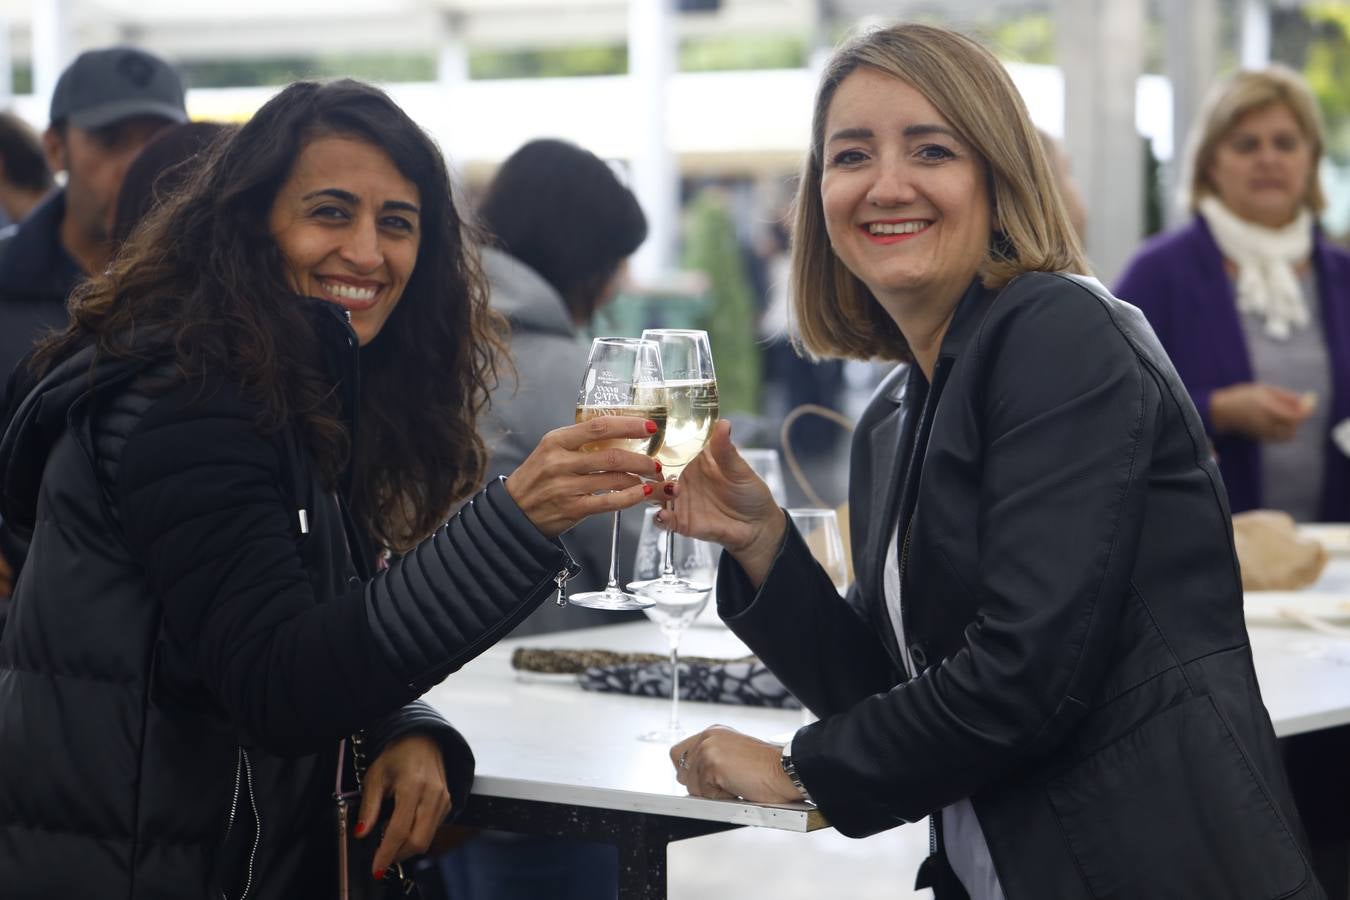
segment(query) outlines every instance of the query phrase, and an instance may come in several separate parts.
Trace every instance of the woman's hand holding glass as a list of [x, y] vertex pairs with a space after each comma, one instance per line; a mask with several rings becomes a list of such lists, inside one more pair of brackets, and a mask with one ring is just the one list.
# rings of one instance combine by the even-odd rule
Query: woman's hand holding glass
[[557, 537], [588, 516], [621, 510], [636, 505], [652, 494], [652, 486], [643, 482], [639, 476], [660, 479], [660, 469], [655, 460], [643, 454], [621, 449], [586, 449], [588, 445], [620, 439], [637, 440], [651, 437], [655, 423], [637, 416], [606, 416], [553, 430], [545, 435], [535, 449], [507, 479], [505, 489], [535, 527], [548, 537]]
[[[715, 371], [707, 333], [700, 330], [674, 329], [646, 329], [641, 338], [659, 347], [666, 397], [667, 418], [664, 439], [656, 455], [667, 477], [674, 482], [686, 467], [705, 447], [719, 413], [719, 400]], [[670, 538], [665, 543], [665, 560], [659, 578], [630, 583], [630, 589], [645, 596], [657, 590], [669, 595], [684, 593], [696, 594], [712, 587], [683, 578], [675, 568]], [[673, 490], [665, 490], [664, 496], [674, 498]]]
[[[623, 450], [655, 458], [663, 444], [668, 424], [668, 394], [663, 375], [659, 345], [649, 340], [618, 337], [598, 337], [593, 340], [576, 403], [576, 422], [580, 425], [600, 419], [624, 416], [640, 416], [646, 419], [647, 433], [638, 439], [616, 439], [598, 440], [582, 448], [592, 450]], [[605, 610], [633, 610], [650, 606], [651, 600], [624, 591], [619, 587], [617, 564], [619, 512], [616, 508], [612, 516], [610, 555], [607, 583], [603, 590], [582, 592], [565, 599], [560, 585], [558, 604], [564, 605], [569, 601], [579, 606]], [[662, 471], [660, 462], [652, 462], [642, 468]], [[642, 485], [643, 494], [650, 495], [654, 489], [649, 485]]]
[[766, 484], [740, 455], [731, 442], [730, 423], [721, 420], [714, 427], [706, 449], [685, 470], [679, 482], [669, 482], [662, 488], [668, 496], [679, 497], [679, 502], [659, 512], [656, 521], [678, 533], [722, 545], [742, 567], [756, 587], [763, 581], [782, 541], [786, 525], [786, 516]]

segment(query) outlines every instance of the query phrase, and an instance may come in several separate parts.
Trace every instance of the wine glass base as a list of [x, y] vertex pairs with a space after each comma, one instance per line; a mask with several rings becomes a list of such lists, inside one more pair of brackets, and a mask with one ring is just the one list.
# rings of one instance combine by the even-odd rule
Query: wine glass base
[[652, 607], [655, 601], [646, 597], [615, 590], [606, 590], [577, 593], [567, 596], [568, 604], [591, 609], [614, 611], [641, 610]]
[[637, 736], [638, 740], [649, 743], [655, 743], [667, 745], [673, 745], [690, 736], [694, 733], [682, 727], [671, 728], [667, 727], [657, 730], [646, 732]]
[[663, 603], [669, 605], [684, 605], [699, 602], [712, 590], [712, 584], [692, 582], [682, 579], [655, 578], [627, 583], [628, 590], [655, 603]]

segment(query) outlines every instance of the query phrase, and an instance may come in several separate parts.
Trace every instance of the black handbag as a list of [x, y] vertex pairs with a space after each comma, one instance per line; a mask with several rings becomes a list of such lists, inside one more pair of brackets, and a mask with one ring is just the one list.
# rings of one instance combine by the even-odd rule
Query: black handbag
[[[384, 879], [377, 880], [372, 876], [373, 860], [379, 844], [378, 835], [373, 834], [361, 841], [355, 841], [353, 817], [360, 810], [361, 781], [366, 767], [360, 733], [339, 742], [334, 793], [337, 848], [337, 900], [389, 900], [406, 897], [420, 897], [416, 883], [404, 870], [401, 864], [396, 863], [385, 870]], [[344, 791], [344, 761], [349, 740], [351, 746], [352, 768], [356, 790]]]

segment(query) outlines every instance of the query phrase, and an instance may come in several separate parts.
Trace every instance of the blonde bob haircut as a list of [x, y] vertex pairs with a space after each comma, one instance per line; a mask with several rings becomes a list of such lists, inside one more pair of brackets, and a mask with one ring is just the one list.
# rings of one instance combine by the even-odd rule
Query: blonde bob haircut
[[1217, 196], [1217, 188], [1209, 177], [1219, 146], [1245, 116], [1278, 104], [1290, 110], [1312, 151], [1312, 163], [1303, 203], [1315, 215], [1323, 211], [1326, 204], [1318, 172], [1325, 145], [1325, 132], [1321, 114], [1314, 96], [1304, 80], [1292, 69], [1276, 64], [1260, 70], [1243, 71], [1216, 85], [1209, 93], [1188, 139], [1182, 180], [1185, 208], [1194, 213], [1200, 200], [1208, 196]]
[[825, 68], [815, 102], [810, 146], [795, 200], [792, 248], [793, 308], [799, 329], [798, 344], [811, 355], [907, 361], [912, 358], [904, 336], [864, 284], [836, 257], [827, 234], [820, 192], [824, 163], [824, 131], [831, 102], [841, 82], [864, 65], [899, 79], [923, 95], [984, 163], [997, 231], [990, 236], [989, 253], [978, 274], [987, 288], [1000, 289], [1019, 274], [1032, 271], [1089, 272], [1079, 241], [1066, 213], [1055, 175], [1017, 89], [998, 60], [977, 42], [956, 32], [918, 24], [904, 24], [861, 34], [837, 49]]

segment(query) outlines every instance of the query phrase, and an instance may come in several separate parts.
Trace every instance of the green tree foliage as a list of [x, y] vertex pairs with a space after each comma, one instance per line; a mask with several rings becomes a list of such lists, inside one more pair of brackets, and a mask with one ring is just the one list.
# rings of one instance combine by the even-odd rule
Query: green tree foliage
[[718, 37], [690, 38], [680, 45], [678, 68], [682, 71], [709, 71], [801, 68], [807, 64], [807, 45], [803, 37], [787, 35], [735, 35]]
[[709, 280], [709, 301], [702, 327], [708, 332], [715, 359], [721, 410], [726, 413], [758, 413], [761, 375], [761, 353], [755, 337], [755, 300], [736, 232], [722, 193], [716, 189], [705, 189], [691, 202], [686, 219], [684, 262], [685, 268], [703, 272]]
[[385, 54], [361, 54], [303, 57], [275, 57], [251, 59], [191, 60], [175, 62], [188, 85], [197, 88], [265, 86], [286, 84], [297, 79], [349, 77], [380, 83], [421, 82], [434, 80], [436, 76], [436, 60], [432, 53], [389, 53]]
[[1350, 4], [1321, 2], [1308, 4], [1303, 11], [1312, 27], [1302, 65], [1303, 73], [1318, 100], [1327, 123], [1329, 156], [1341, 161], [1350, 160]]
[[991, 23], [978, 25], [974, 30], [981, 36], [986, 39], [1000, 57], [1026, 63], [1051, 65], [1055, 63], [1055, 27], [1050, 13], [1039, 12], [1019, 15]]
[[502, 50], [502, 49], [472, 51], [469, 58], [470, 77], [475, 79], [534, 78], [627, 74], [627, 45], [604, 45]]

